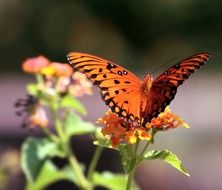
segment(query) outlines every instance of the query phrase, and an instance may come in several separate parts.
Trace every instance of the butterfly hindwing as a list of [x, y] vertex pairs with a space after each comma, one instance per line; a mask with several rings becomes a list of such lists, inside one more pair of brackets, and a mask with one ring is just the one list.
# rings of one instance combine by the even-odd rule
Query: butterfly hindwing
[[189, 76], [201, 67], [209, 58], [209, 54], [207, 53], [201, 53], [192, 56], [181, 61], [175, 65], [169, 68], [163, 73], [158, 77], [155, 79], [152, 85], [152, 91], [151, 89], [152, 95], [152, 99], [150, 100], [152, 103], [151, 108], [147, 114], [147, 115], [144, 121], [144, 125], [146, 122], [150, 122], [153, 117], [158, 117], [159, 113], [163, 112], [167, 105], [171, 104], [170, 103], [174, 98], [177, 91], [178, 86], [182, 84], [185, 80], [189, 78]]
[[121, 116], [128, 118], [132, 120], [136, 118], [139, 118], [140, 114], [140, 92], [139, 90], [141, 81], [134, 74], [122, 67], [107, 60], [94, 56], [88, 54], [73, 52], [68, 54], [68, 59], [71, 65], [77, 70], [81, 72], [87, 76], [87, 78], [100, 88], [102, 97], [105, 102], [111, 109], [114, 112]]

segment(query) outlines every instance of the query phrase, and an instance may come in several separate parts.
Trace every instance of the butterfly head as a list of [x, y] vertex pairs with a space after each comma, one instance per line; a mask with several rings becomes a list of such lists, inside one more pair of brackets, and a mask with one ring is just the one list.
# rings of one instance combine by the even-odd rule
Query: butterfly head
[[153, 78], [151, 74], [147, 75], [146, 75], [143, 82], [142, 87], [142, 91], [145, 93], [151, 92], [150, 91], [152, 87], [153, 79]]

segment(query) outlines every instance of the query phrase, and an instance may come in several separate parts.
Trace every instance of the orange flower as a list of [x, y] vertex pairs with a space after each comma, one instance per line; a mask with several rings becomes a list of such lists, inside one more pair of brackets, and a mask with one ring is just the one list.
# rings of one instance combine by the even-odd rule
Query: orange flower
[[145, 126], [150, 129], [151, 125], [153, 129], [154, 128], [158, 130], [166, 130], [172, 128], [176, 128], [182, 126], [186, 128], [189, 128], [188, 124], [181, 119], [178, 115], [170, 111], [169, 107], [166, 107], [165, 111], [159, 114], [160, 115], [156, 118], [154, 118], [152, 119], [150, 125], [149, 123]]
[[68, 77], [72, 75], [73, 71], [72, 67], [70, 65], [56, 62], [52, 62], [52, 63], [48, 65], [49, 66], [43, 68], [41, 71], [41, 73], [49, 77]]
[[172, 128], [176, 128], [180, 126], [183, 126], [187, 128], [189, 127], [188, 124], [183, 121], [179, 116], [174, 113], [173, 114], [170, 110], [168, 106], [164, 112], [160, 114], [157, 118], [152, 118], [151, 123], [147, 123], [145, 127], [142, 127], [136, 122], [127, 121], [126, 119], [118, 117], [115, 113], [113, 113], [110, 111], [107, 112], [104, 117], [98, 120], [98, 123], [101, 123], [105, 125], [102, 129], [102, 132], [103, 136], [110, 136], [111, 143], [113, 147], [116, 147], [118, 144], [123, 143], [133, 144], [137, 142], [137, 140], [144, 140], [149, 141], [153, 138], [152, 137], [151, 133], [152, 129], [161, 130], [166, 130]]
[[105, 125], [106, 126], [102, 128], [102, 134], [105, 136], [110, 136], [111, 143], [113, 147], [116, 147], [118, 144], [123, 143], [133, 144], [137, 142], [138, 139], [145, 140], [151, 140], [151, 135], [149, 134], [149, 130], [143, 127], [138, 128], [138, 125], [139, 124], [130, 122], [123, 118], [118, 117], [118, 116], [110, 111], [108, 111], [103, 118], [99, 119], [97, 123], [101, 123]]
[[41, 55], [39, 55], [39, 56], [31, 58], [26, 59], [23, 63], [22, 66], [23, 71], [24, 71], [28, 73], [36, 73], [34, 74], [40, 73], [41, 70], [48, 65], [49, 65], [50, 61], [45, 57]]
[[116, 116], [117, 115], [113, 113], [109, 111], [108, 111], [103, 118], [99, 119], [97, 122], [98, 123], [102, 123], [106, 126], [103, 128], [102, 129], [102, 133], [104, 136], [109, 135], [110, 137], [111, 142], [113, 147], [116, 147], [120, 142], [124, 133], [125, 133], [126, 129], [123, 127], [121, 125], [123, 121], [123, 119]]

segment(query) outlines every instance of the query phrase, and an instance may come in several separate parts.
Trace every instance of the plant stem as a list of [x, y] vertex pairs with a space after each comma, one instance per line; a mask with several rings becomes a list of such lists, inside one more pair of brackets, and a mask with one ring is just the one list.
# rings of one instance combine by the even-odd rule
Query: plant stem
[[140, 141], [141, 140], [137, 140], [137, 141], [134, 148], [132, 155], [132, 157], [130, 165], [132, 165], [129, 167], [133, 167], [131, 171], [128, 175], [126, 190], [130, 190], [131, 188], [132, 183], [134, 176], [135, 171], [137, 164], [137, 152], [139, 147]]
[[144, 147], [142, 151], [139, 156], [139, 160], [141, 158], [147, 149], [150, 143], [150, 141], [148, 141]]
[[154, 143], [153, 142], [154, 137], [157, 132], [156, 130], [152, 130], [152, 140], [151, 141], [147, 141], [147, 143], [144, 147], [138, 158], [139, 158], [139, 161], [147, 149], [150, 143]]
[[65, 142], [66, 140], [66, 138], [62, 128], [62, 126], [57, 114], [57, 110], [51, 106], [51, 110], [53, 118], [55, 124], [56, 132], [57, 132], [59, 136], [62, 140], [63, 141]]
[[53, 141], [56, 143], [60, 142], [59, 141], [59, 138], [55, 135], [52, 133], [51, 132], [48, 128], [42, 128], [43, 132]]
[[128, 176], [127, 183], [126, 190], [130, 190], [131, 188], [132, 183], [134, 176], [135, 171], [135, 167], [134, 167], [131, 172], [130, 172]]
[[134, 156], [133, 149], [133, 145], [129, 144], [128, 145], [129, 149], [128, 147], [130, 154], [130, 156], [133, 157]]
[[88, 190], [92, 189], [89, 182], [85, 177], [79, 164], [75, 156], [72, 152], [67, 142], [68, 155], [68, 159], [70, 164], [73, 169], [80, 187], [85, 190], [88, 189]]
[[58, 116], [57, 109], [52, 106], [51, 105], [51, 110], [53, 117], [55, 125], [56, 130], [59, 136], [60, 137], [67, 154], [68, 160], [70, 164], [73, 169], [74, 173], [75, 174], [80, 187], [85, 190], [87, 189], [87, 190], [91, 189], [90, 186], [90, 184], [84, 175], [84, 174], [82, 171], [82, 169], [71, 149], [69, 142], [67, 139], [65, 134], [64, 133], [61, 122]]
[[44, 84], [44, 80], [42, 75], [38, 74], [37, 73], [36, 78], [37, 82], [40, 84]]
[[138, 156], [137, 155], [137, 151], [140, 143], [140, 140], [138, 139], [135, 146], [134, 151], [134, 157]]
[[99, 146], [97, 146], [94, 154], [90, 164], [89, 167], [88, 171], [87, 176], [89, 180], [92, 180], [92, 176], [94, 171], [96, 167], [100, 156], [102, 152], [103, 148]]

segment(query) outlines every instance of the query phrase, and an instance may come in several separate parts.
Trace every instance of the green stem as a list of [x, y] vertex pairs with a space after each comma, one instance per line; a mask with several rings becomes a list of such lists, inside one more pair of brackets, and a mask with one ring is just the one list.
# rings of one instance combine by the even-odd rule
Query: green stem
[[134, 176], [135, 170], [135, 166], [130, 173], [129, 173], [127, 181], [126, 190], [130, 190], [131, 188], [132, 183]]
[[66, 141], [66, 137], [63, 131], [62, 125], [59, 119], [57, 114], [57, 110], [51, 106], [51, 110], [53, 118], [55, 125], [56, 132], [57, 132], [59, 136], [62, 140], [63, 141], [65, 142]]
[[132, 167], [132, 169], [130, 173], [128, 175], [126, 190], [130, 190], [131, 188], [132, 183], [134, 176], [135, 171], [137, 164], [137, 152], [139, 147], [140, 141], [141, 140], [137, 140], [137, 141], [134, 148], [131, 159], [130, 167]]
[[58, 116], [57, 109], [55, 108], [51, 105], [50, 107], [53, 117], [53, 118], [55, 125], [56, 130], [58, 134], [61, 139], [63, 145], [65, 149], [67, 154], [68, 160], [70, 164], [73, 169], [74, 173], [76, 176], [78, 183], [79, 181], [79, 186], [83, 189], [91, 189], [90, 186], [90, 184], [85, 177], [80, 166], [80, 165], [77, 160], [70, 147], [69, 142], [67, 139], [62, 127], [62, 124]]
[[128, 143], [129, 149], [128, 147], [130, 154], [130, 155], [132, 159], [134, 155], [133, 154], [133, 145], [129, 144]]
[[139, 161], [147, 149], [150, 143], [150, 141], [148, 141], [144, 147], [138, 158], [139, 158]]
[[152, 134], [151, 132], [152, 136], [152, 137], [151, 141], [147, 141], [147, 143], [144, 147], [138, 158], [139, 158], [140, 161], [143, 155], [147, 149], [150, 143], [154, 143], [153, 142], [154, 137], [157, 132], [157, 130], [152, 130]]
[[137, 153], [140, 142], [140, 140], [138, 139], [135, 145], [134, 152], [134, 157], [136, 158], [137, 157]]
[[53, 141], [56, 143], [60, 142], [59, 141], [59, 138], [55, 135], [52, 133], [51, 132], [48, 128], [42, 128], [43, 132]]
[[97, 147], [94, 154], [90, 164], [89, 167], [88, 171], [87, 176], [89, 180], [93, 180], [92, 179], [93, 172], [94, 172], [98, 162], [100, 156], [102, 152], [103, 148], [99, 146], [97, 146]]
[[38, 74], [37, 73], [36, 78], [37, 82], [40, 84], [44, 84], [44, 80], [42, 75]]
[[80, 187], [82, 188], [80, 189], [88, 190], [92, 189], [89, 182], [84, 175], [80, 166], [75, 156], [70, 149], [67, 142], [68, 155], [68, 159], [70, 164], [73, 169]]

